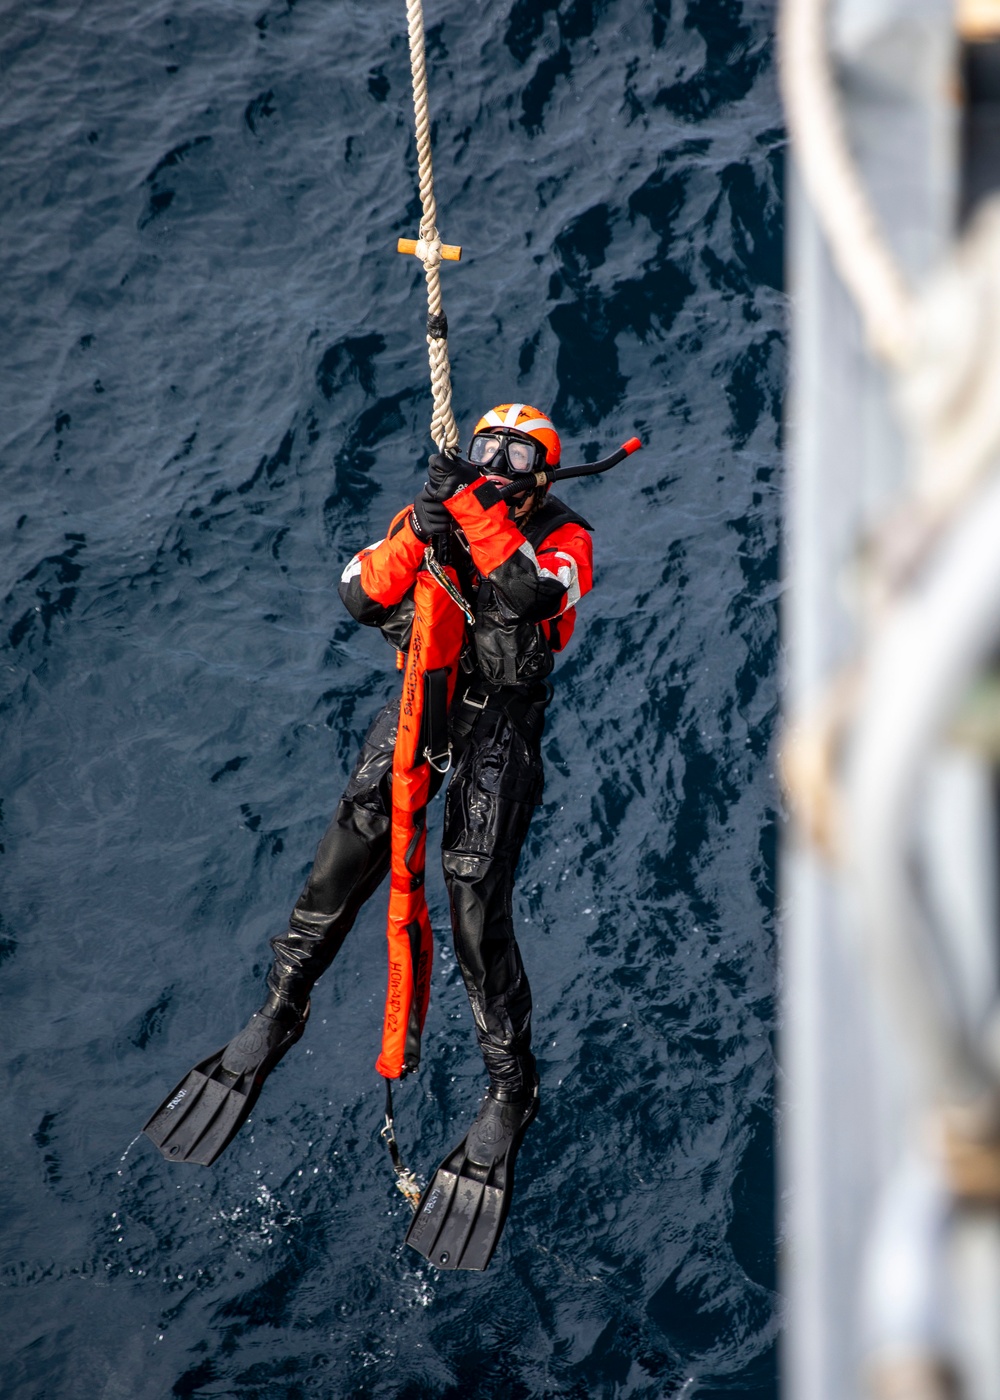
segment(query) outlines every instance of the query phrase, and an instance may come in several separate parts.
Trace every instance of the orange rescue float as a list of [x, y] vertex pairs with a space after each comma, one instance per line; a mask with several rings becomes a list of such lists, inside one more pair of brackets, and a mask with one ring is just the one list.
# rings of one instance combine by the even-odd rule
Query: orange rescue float
[[[398, 730], [393, 759], [391, 865], [387, 930], [389, 972], [382, 1045], [375, 1069], [386, 1079], [398, 1079], [419, 1066], [421, 1037], [429, 999], [433, 943], [424, 885], [426, 858], [426, 810], [431, 786], [431, 760], [439, 767], [449, 752], [433, 753], [430, 709], [435, 698], [445, 716], [452, 700], [465, 630], [465, 615], [425, 566], [417, 575], [414, 594], [415, 616], [404, 675]], [[443, 566], [444, 574], [458, 592], [458, 580], [453, 567]]]

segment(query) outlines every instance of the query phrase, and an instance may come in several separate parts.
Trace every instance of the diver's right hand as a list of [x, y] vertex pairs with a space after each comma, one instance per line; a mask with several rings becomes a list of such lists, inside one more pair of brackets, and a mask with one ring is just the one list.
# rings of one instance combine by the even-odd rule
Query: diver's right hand
[[411, 524], [419, 538], [428, 542], [433, 536], [445, 534], [453, 528], [455, 523], [444, 503], [444, 499], [438, 499], [438, 489], [429, 482], [425, 482], [413, 505], [411, 516]]

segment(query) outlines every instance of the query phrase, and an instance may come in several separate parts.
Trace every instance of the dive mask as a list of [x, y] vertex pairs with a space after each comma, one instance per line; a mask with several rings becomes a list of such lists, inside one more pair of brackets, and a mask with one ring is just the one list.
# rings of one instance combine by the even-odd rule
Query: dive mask
[[468, 459], [487, 473], [504, 475], [511, 478], [545, 468], [545, 447], [529, 437], [516, 435], [503, 431], [476, 434], [471, 441]]

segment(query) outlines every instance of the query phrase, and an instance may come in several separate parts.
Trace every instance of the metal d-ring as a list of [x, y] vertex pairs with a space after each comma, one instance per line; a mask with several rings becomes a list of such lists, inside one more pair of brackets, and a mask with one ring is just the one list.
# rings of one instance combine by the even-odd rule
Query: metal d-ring
[[442, 767], [431, 754], [428, 747], [425, 748], [423, 755], [434, 771], [443, 776], [449, 772], [452, 766], [453, 758], [452, 745], [449, 743], [446, 756], [446, 761]]

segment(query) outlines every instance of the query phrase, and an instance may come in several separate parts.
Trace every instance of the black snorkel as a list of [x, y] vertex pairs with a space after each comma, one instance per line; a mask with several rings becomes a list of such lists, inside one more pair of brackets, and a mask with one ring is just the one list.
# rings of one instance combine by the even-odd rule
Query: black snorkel
[[497, 490], [501, 499], [510, 499], [527, 491], [541, 488], [554, 481], [599, 474], [612, 468], [642, 447], [639, 437], [632, 437], [607, 457], [594, 463], [563, 467], [550, 467], [533, 472], [525, 472]]

